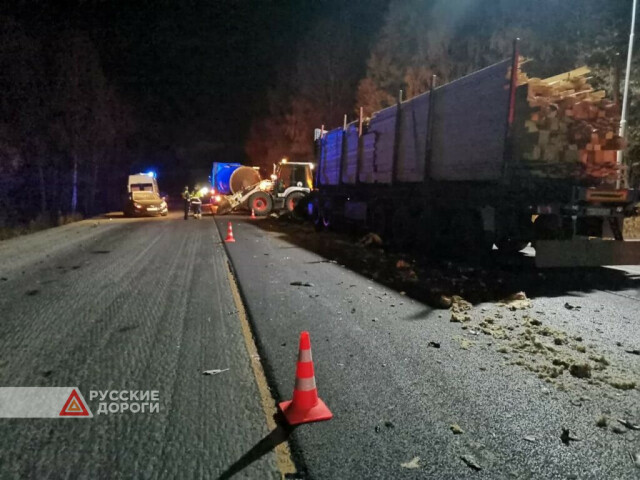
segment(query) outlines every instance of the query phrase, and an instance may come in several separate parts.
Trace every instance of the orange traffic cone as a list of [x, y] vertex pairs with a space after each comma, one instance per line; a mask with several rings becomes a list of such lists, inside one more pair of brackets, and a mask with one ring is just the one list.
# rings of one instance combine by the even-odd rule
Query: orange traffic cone
[[249, 218], [254, 219], [256, 219], [257, 218], [255, 214], [254, 210], [252, 207], [251, 213], [251, 217]]
[[305, 331], [300, 334], [298, 361], [296, 371], [296, 380], [292, 400], [280, 403], [279, 406], [289, 424], [293, 425], [331, 419], [333, 415], [323, 401], [318, 398], [311, 352], [309, 333]]
[[234, 242], [235, 242], [234, 236], [233, 235], [232, 226], [231, 222], [228, 222], [227, 235], [225, 242], [229, 243]]

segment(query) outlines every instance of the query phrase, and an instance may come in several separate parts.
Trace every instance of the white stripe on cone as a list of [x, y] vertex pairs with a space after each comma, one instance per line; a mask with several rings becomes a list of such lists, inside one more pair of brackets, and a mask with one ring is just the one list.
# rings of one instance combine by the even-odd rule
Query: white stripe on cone
[[315, 377], [310, 377], [312, 378], [296, 378], [295, 389], [295, 390], [302, 391], [308, 391], [316, 389]]
[[309, 349], [305, 350], [300, 350], [299, 353], [298, 362], [312, 362], [312, 356], [311, 351], [312, 350]]

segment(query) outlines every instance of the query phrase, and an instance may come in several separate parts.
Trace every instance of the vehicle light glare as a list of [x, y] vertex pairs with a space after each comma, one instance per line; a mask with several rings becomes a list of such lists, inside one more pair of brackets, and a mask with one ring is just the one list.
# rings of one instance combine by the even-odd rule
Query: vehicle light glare
[[259, 185], [259, 188], [262, 190], [267, 190], [271, 186], [271, 182], [268, 180], [262, 180]]

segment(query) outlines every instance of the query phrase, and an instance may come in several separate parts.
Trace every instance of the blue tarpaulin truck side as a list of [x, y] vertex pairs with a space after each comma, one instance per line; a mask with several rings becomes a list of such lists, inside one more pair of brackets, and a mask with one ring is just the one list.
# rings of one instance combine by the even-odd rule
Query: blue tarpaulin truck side
[[230, 183], [231, 176], [238, 168], [242, 166], [240, 163], [230, 163], [214, 162], [212, 167], [211, 182], [213, 188], [217, 194], [224, 195], [232, 194]]

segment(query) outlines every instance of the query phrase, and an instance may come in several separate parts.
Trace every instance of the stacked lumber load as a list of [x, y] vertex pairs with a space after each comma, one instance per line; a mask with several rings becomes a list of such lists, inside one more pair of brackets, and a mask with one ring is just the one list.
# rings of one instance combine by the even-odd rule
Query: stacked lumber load
[[617, 133], [620, 119], [619, 107], [607, 98], [603, 90], [595, 91], [589, 83], [589, 68], [583, 67], [548, 79], [529, 78], [519, 71], [518, 84], [527, 87], [526, 101], [528, 106], [524, 123], [524, 129], [520, 128], [519, 145], [525, 167], [532, 175], [554, 178], [564, 178], [568, 177], [607, 182], [615, 182], [621, 172], [616, 162], [617, 151], [624, 148], [624, 143]]

